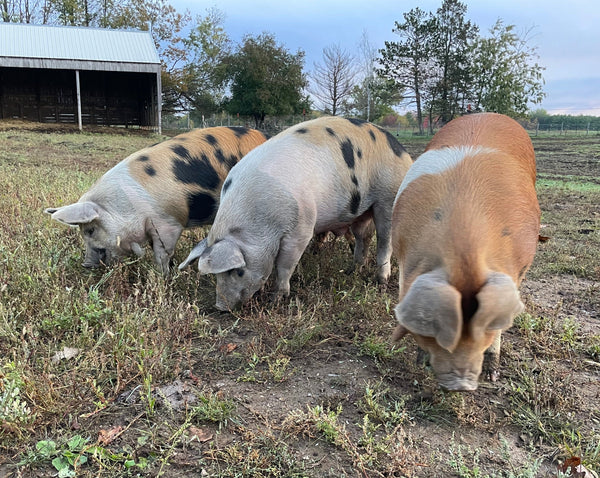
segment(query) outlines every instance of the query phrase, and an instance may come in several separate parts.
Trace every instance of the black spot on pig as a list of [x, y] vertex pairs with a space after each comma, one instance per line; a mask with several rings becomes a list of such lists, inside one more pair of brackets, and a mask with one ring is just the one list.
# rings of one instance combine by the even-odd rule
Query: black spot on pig
[[368, 123], [364, 120], [356, 118], [348, 118], [348, 121], [357, 126], [363, 126]]
[[232, 179], [231, 178], [227, 178], [227, 179], [223, 185], [222, 190], [222, 194], [223, 194], [228, 190], [232, 183]]
[[217, 207], [216, 200], [211, 195], [203, 193], [188, 194], [188, 202], [189, 212], [188, 221], [186, 227], [192, 227], [204, 224], [210, 221], [216, 212]]
[[235, 135], [238, 138], [248, 134], [249, 131], [248, 128], [242, 127], [228, 127]]
[[211, 134], [207, 134], [205, 137], [206, 141], [211, 145], [213, 146], [219, 143], [218, 142], [217, 138]]
[[227, 160], [221, 149], [216, 149], [215, 152], [215, 157], [221, 164], [225, 164], [227, 161]]
[[402, 145], [398, 142], [394, 136], [387, 131], [381, 128], [379, 128], [381, 132], [385, 134], [389, 146], [397, 157], [401, 157], [403, 153], [406, 153], [406, 151]]
[[[173, 162], [173, 173], [178, 180], [186, 184], [196, 184], [203, 188], [214, 190], [220, 185], [220, 180], [218, 175], [212, 166], [207, 156], [203, 154], [200, 158], [194, 157], [190, 157], [189, 153], [185, 147], [177, 147], [179, 156], [187, 160], [175, 159]], [[184, 151], [187, 156], [183, 156]]]
[[354, 185], [358, 186], [358, 182], [357, 178], [355, 174], [352, 174], [351, 179]]
[[178, 144], [170, 147], [171, 150], [179, 157], [185, 160], [191, 160], [192, 158], [188, 150], [185, 146]]
[[[225, 160], [225, 164], [228, 170], [230, 170], [238, 161], [238, 157], [236, 157], [233, 153], [232, 155], [231, 155]], [[242, 155], [240, 152], [240, 157], [242, 157]]]
[[348, 139], [341, 144], [341, 149], [344, 160], [349, 168], [354, 168], [355, 164], [354, 156], [354, 152], [352, 142]]
[[355, 215], [358, 211], [359, 205], [360, 207], [361, 196], [358, 190], [355, 190], [352, 194], [350, 201], [350, 211], [352, 215]]
[[435, 221], [441, 221], [443, 217], [443, 213], [441, 209], [442, 208], [437, 208], [434, 210], [433, 217]]
[[[237, 156], [233, 154], [228, 157], [226, 157], [221, 149], [216, 149], [215, 152], [215, 157], [219, 163], [223, 165], [228, 171], [236, 164], [238, 160]], [[241, 152], [240, 155], [241, 157]]]
[[299, 134], [306, 134], [308, 131], [308, 129], [303, 127], [298, 129], [295, 132]]
[[361, 149], [358, 149], [357, 152], [357, 156], [360, 160], [362, 157], [362, 153]]
[[326, 127], [326, 130], [329, 135], [333, 137], [336, 137], [336, 133], [335, 132], [332, 128], [328, 127]]
[[146, 174], [150, 176], [154, 176], [156, 175], [156, 171], [152, 166], [148, 165], [145, 168], [145, 170]]
[[373, 142], [377, 141], [376, 140], [376, 137], [374, 132], [371, 128], [371, 130], [369, 130], [369, 134]]
[[143, 162], [147, 162], [150, 159], [148, 155], [142, 155], [137, 158], [137, 161]]

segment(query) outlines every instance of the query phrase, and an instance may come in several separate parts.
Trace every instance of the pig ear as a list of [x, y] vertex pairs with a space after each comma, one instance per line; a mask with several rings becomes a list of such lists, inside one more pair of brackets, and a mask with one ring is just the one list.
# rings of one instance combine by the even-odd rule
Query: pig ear
[[187, 258], [178, 266], [178, 269], [181, 270], [188, 266], [192, 262], [196, 259], [200, 257], [206, 248], [206, 244], [207, 242], [206, 238], [198, 243], [192, 250], [189, 254]]
[[71, 226], [77, 226], [81, 224], [86, 224], [91, 222], [95, 219], [99, 217], [99, 207], [93, 202], [80, 202], [58, 208], [48, 208], [43, 212], [51, 214], [52, 219]]
[[457, 290], [449, 284], [440, 271], [434, 271], [420, 276], [414, 281], [401, 303], [396, 306], [395, 314], [399, 324], [398, 329], [405, 329], [412, 334], [435, 338], [439, 345], [450, 352], [454, 351], [460, 339], [462, 323], [461, 296]]
[[206, 238], [194, 247], [185, 261], [178, 266], [180, 270], [184, 268], [194, 260], [198, 258], [198, 270], [203, 274], [215, 274], [245, 266], [245, 261], [240, 249], [234, 242], [225, 239], [217, 242], [208, 248], [206, 244]]
[[225, 239], [215, 243], [210, 247], [205, 250], [203, 254], [199, 257], [198, 264], [198, 270], [203, 274], [216, 274], [243, 267], [246, 265], [243, 255], [238, 245], [232, 241]]
[[485, 284], [477, 295], [478, 308], [471, 321], [471, 335], [475, 341], [480, 340], [485, 332], [491, 330], [504, 330], [512, 326], [513, 318], [518, 314], [524, 310], [524, 306], [519, 297], [519, 294], [515, 284], [511, 277], [505, 274], [496, 272], [492, 272], [488, 276], [487, 280]]

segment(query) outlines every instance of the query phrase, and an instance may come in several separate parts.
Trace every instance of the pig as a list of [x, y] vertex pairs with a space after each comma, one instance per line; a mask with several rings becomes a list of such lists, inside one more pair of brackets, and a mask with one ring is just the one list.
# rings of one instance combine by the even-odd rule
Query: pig
[[486, 356], [486, 366], [493, 381], [498, 375], [501, 333], [513, 324], [513, 318], [524, 309], [517, 289], [534, 258], [540, 224], [540, 210], [535, 190], [536, 170], [534, 150], [528, 134], [516, 121], [500, 114], [482, 113], [464, 116], [453, 120], [440, 129], [406, 175], [394, 201], [392, 238], [394, 255], [399, 263], [399, 302], [394, 310], [398, 324], [393, 336], [397, 340], [409, 332], [429, 355], [430, 363], [440, 385], [445, 389], [459, 391], [476, 390]]
[[275, 296], [288, 296], [290, 292], [290, 277], [313, 235], [329, 231], [343, 235], [349, 227], [355, 236], [354, 263], [364, 263], [372, 222], [377, 235], [377, 278], [384, 284], [390, 275], [392, 206], [397, 189], [412, 163], [411, 157], [391, 134], [367, 122], [336, 117], [323, 117], [301, 123], [284, 131], [252, 151], [230, 171], [221, 193], [221, 205], [207, 237], [198, 244], [179, 267], [183, 268], [198, 258], [198, 270], [203, 274], [216, 274], [216, 308], [225, 311], [239, 307], [264, 285], [275, 266], [276, 271]]
[[155, 262], [166, 277], [169, 273], [169, 265], [176, 244], [184, 228], [210, 224], [216, 215], [221, 187], [229, 170], [247, 153], [267, 139], [263, 133], [242, 127], [215, 127], [190, 131], [132, 154], [104, 174], [76, 203], [60, 207], [44, 209], [53, 219], [71, 226], [79, 226], [86, 248], [83, 266], [87, 268], [99, 267], [100, 263], [111, 264], [132, 253], [140, 257], [144, 255], [143, 246], [147, 241], [152, 245]]

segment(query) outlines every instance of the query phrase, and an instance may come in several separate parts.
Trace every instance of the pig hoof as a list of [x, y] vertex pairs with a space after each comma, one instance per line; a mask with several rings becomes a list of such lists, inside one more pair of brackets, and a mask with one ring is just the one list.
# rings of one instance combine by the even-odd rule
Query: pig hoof
[[493, 382], [497, 382], [499, 380], [500, 376], [500, 372], [496, 369], [489, 371], [488, 376], [489, 381]]
[[417, 355], [416, 362], [418, 366], [427, 367], [429, 364], [429, 357], [430, 359], [429, 353], [424, 350], [420, 348], [419, 348], [417, 352]]

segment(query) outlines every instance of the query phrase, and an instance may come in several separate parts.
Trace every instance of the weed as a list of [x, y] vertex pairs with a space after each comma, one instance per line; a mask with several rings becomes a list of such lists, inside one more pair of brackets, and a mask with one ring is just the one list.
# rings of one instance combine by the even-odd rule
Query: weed
[[49, 439], [38, 441], [35, 446], [35, 451], [28, 451], [23, 457], [17, 466], [31, 467], [44, 465], [49, 462], [54, 468], [58, 472], [56, 476], [63, 478], [78, 476], [82, 473], [82, 468], [92, 460], [102, 463], [112, 469], [111, 464], [117, 464], [122, 466], [126, 469], [137, 468], [144, 471], [148, 466], [148, 461], [142, 457], [136, 459], [125, 453], [114, 453], [104, 447], [97, 444], [90, 444], [90, 439], [75, 435], [63, 442], [59, 442]]
[[325, 410], [322, 406], [318, 405], [308, 409], [309, 416], [317, 430], [321, 433], [328, 442], [336, 444], [341, 436], [345, 431], [344, 427], [338, 423], [338, 417], [342, 411], [342, 406], [339, 404], [336, 410]]
[[[448, 464], [458, 477], [463, 478], [536, 478], [541, 467], [541, 459], [533, 459], [529, 455], [525, 464], [514, 465], [514, 458], [511, 454], [510, 445], [504, 437], [500, 435], [501, 449], [496, 459], [501, 461], [501, 469], [497, 470], [491, 470], [491, 473], [487, 473], [482, 469], [481, 460], [483, 450], [477, 446], [474, 450], [470, 445], [457, 444], [453, 434], [450, 444]], [[488, 453], [495, 454], [493, 450], [488, 450]]]
[[274, 359], [268, 359], [268, 365], [269, 371], [272, 377], [273, 381], [277, 382], [281, 382], [289, 378], [290, 374], [292, 374], [288, 370], [290, 359], [289, 357], [278, 357]]
[[31, 409], [23, 397], [23, 392], [25, 383], [21, 373], [17, 369], [14, 361], [10, 361], [3, 364], [0, 370], [0, 423], [3, 429], [20, 434], [21, 428], [32, 422], [34, 418]]
[[389, 387], [384, 387], [381, 381], [374, 384], [366, 386], [364, 395], [358, 404], [359, 409], [365, 414], [365, 419], [384, 425], [386, 428], [395, 427], [407, 421], [409, 417], [406, 405], [407, 396], [397, 397], [392, 395]]
[[208, 394], [199, 396], [198, 400], [200, 403], [192, 408], [190, 413], [194, 421], [201, 422], [210, 422], [218, 424], [220, 428], [226, 426], [230, 422], [235, 422], [235, 417], [234, 413], [236, 409], [235, 403], [231, 399], [223, 398], [222, 394], [209, 393]]
[[572, 316], [570, 316], [565, 318], [562, 324], [562, 333], [560, 337], [560, 341], [566, 346], [573, 348], [575, 348], [578, 337], [578, 333], [579, 326]]
[[310, 472], [295, 456], [293, 452], [285, 442], [277, 440], [272, 437], [263, 435], [256, 436], [247, 432], [245, 440], [241, 443], [233, 443], [222, 448], [212, 449], [207, 452], [201, 462], [201, 466], [211, 466], [215, 471], [209, 474], [217, 478], [237, 477], [242, 478], [261, 477], [284, 478], [308, 478], [312, 476]]

